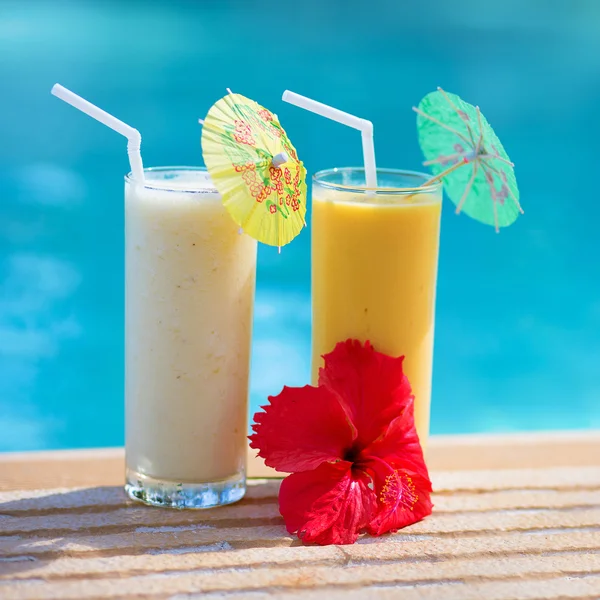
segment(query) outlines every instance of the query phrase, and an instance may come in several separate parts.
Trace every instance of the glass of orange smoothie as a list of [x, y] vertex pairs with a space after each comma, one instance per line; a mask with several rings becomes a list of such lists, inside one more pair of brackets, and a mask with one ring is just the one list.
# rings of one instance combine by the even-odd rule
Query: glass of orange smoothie
[[338, 342], [351, 338], [371, 342], [376, 350], [394, 356], [405, 355], [404, 366], [415, 396], [415, 421], [421, 442], [424, 446], [428, 438], [432, 375], [435, 303], [439, 242], [442, 187], [439, 182], [422, 187], [431, 175], [414, 172], [386, 169], [377, 169], [377, 188], [367, 189], [365, 185], [365, 173], [363, 168], [340, 168], [318, 172], [313, 178], [312, 234], [312, 380], [316, 384], [323, 354], [330, 352]]

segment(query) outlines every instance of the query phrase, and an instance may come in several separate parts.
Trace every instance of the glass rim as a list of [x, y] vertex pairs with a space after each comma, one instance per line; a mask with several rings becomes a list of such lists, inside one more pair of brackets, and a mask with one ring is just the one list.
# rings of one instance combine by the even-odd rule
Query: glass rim
[[[359, 193], [373, 192], [379, 195], [387, 194], [402, 195], [408, 194], [412, 195], [421, 194], [425, 194], [438, 192], [442, 185], [441, 181], [434, 182], [426, 186], [408, 187], [368, 187], [365, 185], [350, 185], [327, 182], [323, 178], [336, 173], [365, 172], [365, 167], [336, 167], [319, 171], [314, 174], [312, 178], [313, 183], [328, 189], [346, 192]], [[376, 168], [377, 175], [403, 176], [417, 179], [421, 179], [426, 182], [433, 177], [433, 175], [421, 172], [409, 170], [388, 168]]]
[[[211, 179], [211, 187], [199, 189], [173, 188], [167, 185], [152, 185], [153, 181], [144, 180], [144, 189], [163, 191], [168, 191], [193, 194], [220, 194]], [[171, 166], [144, 167], [144, 173], [163, 173], [172, 171], [177, 172], [199, 172], [208, 173], [206, 166], [193, 166], [177, 165]], [[125, 182], [131, 184], [137, 183], [131, 171], [125, 175]], [[167, 184], [169, 180], [162, 180]]]

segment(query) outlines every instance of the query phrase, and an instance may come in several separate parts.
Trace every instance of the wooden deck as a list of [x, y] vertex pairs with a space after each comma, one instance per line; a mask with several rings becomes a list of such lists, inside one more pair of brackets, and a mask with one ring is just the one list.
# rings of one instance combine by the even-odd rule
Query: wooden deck
[[236, 505], [204, 511], [176, 511], [150, 508], [128, 501], [123, 492], [123, 451], [109, 450], [0, 455], [0, 598], [5, 599], [196, 598], [338, 600], [403, 598], [410, 599], [503, 600], [576, 598], [590, 600], [600, 598], [600, 432], [575, 434], [545, 434], [506, 436], [434, 437], [428, 451], [435, 491], [433, 516], [395, 535], [363, 539], [351, 547], [303, 547], [285, 532], [276, 504], [279, 480], [251, 456], [249, 474], [262, 477], [251, 481], [246, 499]]

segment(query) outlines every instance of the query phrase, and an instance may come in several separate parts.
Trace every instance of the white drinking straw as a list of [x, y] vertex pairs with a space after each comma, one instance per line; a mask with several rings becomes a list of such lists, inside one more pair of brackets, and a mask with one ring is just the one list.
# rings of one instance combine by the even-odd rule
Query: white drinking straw
[[287, 90], [283, 93], [282, 100], [340, 123], [358, 130], [361, 132], [366, 185], [367, 188], [377, 188], [377, 181], [375, 155], [373, 137], [373, 126], [372, 122], [355, 116], [311, 99], [293, 92]]
[[127, 146], [127, 151], [132, 172], [135, 180], [139, 183], [144, 184], [144, 173], [142, 160], [140, 152], [141, 138], [139, 131], [133, 128], [59, 84], [55, 84], [51, 91], [52, 94], [122, 135], [126, 137], [128, 141]]

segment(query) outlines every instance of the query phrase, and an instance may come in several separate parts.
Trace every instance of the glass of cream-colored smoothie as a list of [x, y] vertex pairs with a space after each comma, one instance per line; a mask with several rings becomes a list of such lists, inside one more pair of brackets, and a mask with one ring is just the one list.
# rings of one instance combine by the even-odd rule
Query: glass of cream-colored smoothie
[[125, 180], [126, 277], [126, 490], [132, 498], [154, 505], [182, 508], [202, 508], [227, 504], [239, 500], [245, 494], [245, 475], [249, 368], [257, 250], [255, 240], [242, 233], [228, 214], [205, 169], [185, 167], [164, 167], [145, 170], [145, 182], [142, 186], [129, 176]]
[[415, 397], [415, 414], [416, 426], [422, 445], [426, 444], [429, 428], [433, 354], [435, 299], [441, 214], [442, 186], [439, 182], [420, 188], [431, 176], [408, 171], [377, 169], [377, 189], [366, 189], [364, 168], [340, 168], [318, 172], [313, 179], [312, 214], [312, 378], [315, 385], [323, 355], [332, 351], [337, 342], [352, 338], [371, 342], [376, 350], [392, 356], [405, 355], [404, 367]]

